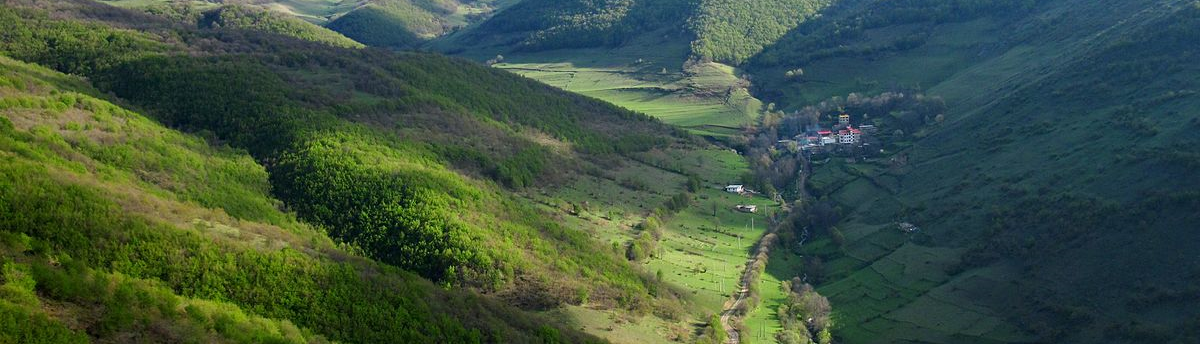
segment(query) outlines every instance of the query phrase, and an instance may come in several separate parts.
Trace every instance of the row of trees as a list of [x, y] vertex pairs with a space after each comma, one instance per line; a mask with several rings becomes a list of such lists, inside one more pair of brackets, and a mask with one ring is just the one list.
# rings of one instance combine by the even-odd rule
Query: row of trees
[[[667, 200], [662, 207], [657, 208], [638, 225], [639, 234], [626, 245], [626, 257], [632, 261], [642, 261], [656, 255], [658, 251], [658, 246], [663, 234], [663, 222], [691, 205], [694, 201], [692, 193], [698, 191], [698, 184], [688, 183], [688, 191], [680, 193]], [[689, 181], [696, 179], [692, 176]]]
[[780, 305], [776, 312], [783, 328], [774, 336], [777, 342], [783, 344], [829, 344], [833, 342], [833, 337], [831, 331], [833, 324], [830, 316], [832, 309], [828, 300], [815, 291], [811, 285], [797, 277], [792, 280], [781, 282], [781, 287], [787, 295], [787, 301]]

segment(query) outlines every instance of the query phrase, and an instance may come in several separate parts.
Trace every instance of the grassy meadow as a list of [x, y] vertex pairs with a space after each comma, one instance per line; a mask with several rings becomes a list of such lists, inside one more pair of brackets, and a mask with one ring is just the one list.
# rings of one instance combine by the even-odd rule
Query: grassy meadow
[[[685, 64], [686, 46], [674, 41], [654, 41], [649, 38], [640, 38], [632, 44], [614, 49], [597, 48], [561, 50], [504, 55], [504, 60], [493, 66], [519, 74], [565, 90], [604, 100], [622, 107], [658, 118], [666, 123], [684, 128], [698, 135], [711, 136], [727, 136], [739, 133], [742, 128], [753, 125], [760, 115], [764, 104], [747, 92], [748, 82], [739, 79], [740, 72], [733, 67], [718, 63], [703, 63]], [[491, 56], [473, 56], [486, 59]]]
[[[567, 227], [584, 229], [594, 240], [611, 245], [614, 250], [624, 252], [624, 245], [641, 234], [636, 226], [685, 186], [689, 175], [698, 175], [702, 186], [694, 195], [692, 204], [663, 221], [663, 232], [655, 256], [640, 264], [646, 273], [657, 276], [684, 296], [683, 310], [689, 315], [674, 321], [655, 316], [633, 317], [583, 307], [571, 307], [555, 311], [569, 317], [588, 332], [618, 343], [656, 342], [676, 337], [679, 332], [694, 331], [703, 315], [719, 313], [735, 288], [753, 245], [765, 230], [768, 215], [777, 210], [778, 204], [762, 196], [739, 195], [723, 192], [724, 185], [736, 183], [747, 168], [744, 158], [732, 151], [721, 149], [674, 148], [645, 152], [618, 168], [595, 174], [574, 176], [560, 186], [535, 189], [527, 194], [530, 200], [559, 214], [557, 219]], [[759, 214], [738, 213], [733, 207], [741, 204], [759, 205]]]

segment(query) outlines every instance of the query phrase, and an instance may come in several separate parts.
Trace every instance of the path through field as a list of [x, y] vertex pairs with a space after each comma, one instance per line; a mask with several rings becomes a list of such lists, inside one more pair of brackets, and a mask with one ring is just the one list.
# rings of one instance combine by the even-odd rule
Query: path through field
[[[740, 332], [733, 324], [733, 320], [739, 316], [734, 313], [746, 300], [749, 295], [748, 287], [754, 275], [753, 270], [759, 258], [758, 253], [768, 249], [772, 244], [772, 239], [782, 223], [778, 220], [787, 218], [790, 210], [790, 204], [783, 202], [781, 213], [775, 217], [770, 218], [767, 230], [759, 240], [746, 263], [745, 268], [739, 280], [738, 289], [731, 300], [727, 302], [720, 316], [720, 323], [728, 335], [727, 344], [740, 344]], [[802, 168], [798, 173], [799, 183], [801, 190], [801, 200], [807, 199], [808, 193], [805, 187], [811, 166], [807, 158], [804, 158]], [[801, 246], [808, 237], [808, 232], [806, 227], [800, 240]]]

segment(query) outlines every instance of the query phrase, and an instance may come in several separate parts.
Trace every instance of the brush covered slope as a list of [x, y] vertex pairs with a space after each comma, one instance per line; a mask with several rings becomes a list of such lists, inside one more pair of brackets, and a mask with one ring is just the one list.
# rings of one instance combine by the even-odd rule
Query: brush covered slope
[[41, 325], [11, 327], [10, 336], [53, 336], [114, 341], [141, 336], [222, 336], [234, 341], [265, 341], [273, 336], [296, 341], [325, 339], [344, 342], [437, 341], [467, 342], [590, 341], [595, 339], [513, 307], [543, 309], [584, 302], [599, 309], [636, 309], [675, 297], [616, 254], [581, 233], [553, 221], [545, 212], [508, 189], [549, 182], [586, 168], [598, 169], [626, 154], [680, 141], [672, 130], [644, 116], [463, 61], [430, 55], [341, 48], [250, 30], [203, 29], [89, 2], [9, 1], [0, 9], [6, 34], [0, 46], [3, 55], [86, 77], [91, 83], [6, 59], [5, 136], [7, 142], [4, 186], [5, 284], [14, 292], [5, 312]]
[[161, 341], [198, 342], [269, 342], [492, 341], [593, 340], [476, 294], [442, 290], [414, 274], [363, 258], [326, 238], [323, 232], [279, 210], [281, 203], [269, 195], [268, 172], [244, 151], [211, 146], [201, 138], [177, 132], [103, 99], [82, 80], [0, 56], [0, 91], [4, 96], [0, 125], [3, 160], [0, 184], [0, 233], [3, 257], [2, 338], [5, 342], [34, 343]]
[[[747, 69], [756, 76], [758, 93], [796, 112], [793, 119], [812, 115], [827, 124], [842, 110], [857, 124], [876, 124], [884, 144], [883, 156], [851, 163], [840, 157], [817, 161], [807, 185], [817, 198], [811, 212], [794, 226], [819, 235], [800, 249], [810, 263], [802, 271], [833, 304], [841, 338], [847, 342], [1196, 342], [1198, 269], [1192, 253], [1200, 244], [1196, 207], [1200, 202], [1195, 146], [1200, 142], [1200, 71], [1194, 62], [1200, 57], [1200, 5], [1192, 1], [847, 1], [832, 7], [818, 19], [805, 23], [751, 61]], [[792, 121], [786, 117], [777, 137], [789, 138], [804, 131]], [[906, 234], [897, 223], [911, 223], [920, 229]]]

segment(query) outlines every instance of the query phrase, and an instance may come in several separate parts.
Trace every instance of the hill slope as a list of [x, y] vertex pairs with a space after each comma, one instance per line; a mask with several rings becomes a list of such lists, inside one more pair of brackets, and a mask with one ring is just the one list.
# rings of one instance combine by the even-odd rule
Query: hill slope
[[199, 26], [208, 28], [217, 27], [246, 29], [279, 34], [307, 40], [327, 43], [336, 46], [362, 48], [363, 44], [350, 39], [336, 32], [289, 16], [249, 6], [235, 5], [229, 5], [201, 13], [198, 23]]
[[[150, 120], [101, 99], [79, 79], [0, 57], [4, 102], [0, 124], [3, 158], [0, 187], [4, 295], [0, 302], [7, 320], [0, 336], [24, 343], [145, 340], [279, 342], [427, 340], [497, 340], [540, 341], [535, 333], [547, 323], [481, 297], [458, 292], [446, 292], [412, 274], [347, 253], [311, 227], [278, 210], [279, 202], [269, 196], [268, 173], [243, 151], [210, 147], [201, 139], [167, 129]], [[576, 335], [546, 327], [547, 333]]]
[[[1193, 172], [1198, 116], [1196, 49], [1199, 6], [1189, 1], [1061, 1], [1033, 2], [976, 2], [974, 7], [946, 3], [850, 1], [831, 7], [821, 18], [802, 25], [748, 64], [762, 96], [798, 111], [795, 120], [817, 112], [823, 120], [845, 109], [854, 123], [880, 124], [887, 155], [855, 164], [835, 161], [815, 167], [809, 184], [824, 215], [802, 219], [796, 226], [821, 234], [800, 251], [822, 263], [802, 269], [841, 314], [842, 335], [848, 342], [899, 341], [928, 342], [1038, 341], [1059, 342], [1189, 342], [1195, 340], [1195, 287], [1195, 267], [1175, 265], [1200, 243], [1194, 213], [1200, 181]], [[918, 224], [920, 233], [906, 235], [896, 229], [897, 221]], [[912, 100], [936, 98], [945, 108], [905, 105]], [[779, 126], [781, 139], [800, 133], [796, 127]], [[903, 120], [916, 126], [899, 128]]]
[[[15, 259], [37, 270], [42, 252], [79, 252], [78, 268], [103, 274], [124, 274], [151, 284], [163, 283], [181, 298], [224, 301], [246, 313], [295, 323], [301, 330], [266, 324], [267, 332], [297, 332], [348, 342], [413, 341], [571, 341], [592, 339], [557, 324], [499, 304], [495, 298], [532, 310], [586, 302], [593, 308], [645, 312], [679, 297], [582, 232], [562, 225], [536, 205], [512, 190], [621, 162], [624, 154], [680, 141], [669, 128], [636, 114], [467, 62], [430, 55], [344, 49], [246, 30], [197, 30], [87, 2], [21, 2], [54, 10], [54, 20], [39, 10], [4, 7], [4, 54], [82, 75], [159, 122], [204, 137], [187, 139], [193, 147], [224, 146], [243, 164], [220, 171], [258, 170], [254, 178], [217, 175], [198, 178], [217, 190], [199, 188], [200, 181], [175, 180], [204, 168], [174, 165], [175, 161], [196, 161], [174, 155], [152, 162], [129, 161], [133, 147], [154, 148], [148, 144], [131, 145], [103, 158], [139, 164], [110, 167], [125, 178], [110, 188], [137, 190], [145, 183], [154, 184], [146, 196], [200, 202], [173, 211], [140, 213], [114, 206], [103, 194], [37, 191], [67, 187], [61, 179], [38, 182], [35, 189], [19, 189], [33, 172], [6, 179], [15, 189], [6, 214], [31, 214], [4, 228], [22, 248], [21, 232], [34, 240], [32, 257]], [[104, 236], [142, 235], [122, 223], [144, 223], [150, 233], [188, 233], [194, 226], [238, 233], [262, 226], [280, 226], [301, 234], [305, 239], [286, 244], [302, 253], [263, 256], [234, 239], [232, 248], [213, 244], [204, 236], [134, 245]], [[143, 320], [118, 319], [117, 332], [98, 332], [82, 314], [38, 313], [33, 302], [25, 316], [59, 321], [98, 340], [119, 335], [149, 335]], [[322, 287], [295, 281], [295, 289], [279, 287], [277, 293], [264, 292], [262, 281], [285, 277], [329, 284]], [[191, 212], [226, 212], [231, 218], [202, 222], [158, 217]], [[195, 246], [200, 258], [165, 259], [162, 255], [183, 244]], [[276, 257], [316, 271], [296, 271], [291, 263], [255, 265], [272, 271], [259, 273], [243, 264]], [[42, 117], [17, 122], [16, 129], [38, 138]], [[51, 203], [56, 198], [81, 199], [81, 210], [61, 211]], [[28, 147], [78, 158], [46, 139]], [[128, 249], [89, 251], [78, 245], [111, 241]], [[170, 131], [130, 113], [120, 122], [143, 121], [153, 130]], [[401, 268], [457, 291], [443, 292]], [[80, 302], [73, 293], [41, 303]], [[17, 101], [15, 106], [37, 114], [39, 104]], [[97, 232], [71, 233], [73, 226], [96, 228]], [[304, 254], [327, 251], [330, 258], [305, 258]], [[101, 92], [62, 88], [48, 92]], [[223, 186], [225, 179], [253, 184]], [[62, 124], [89, 130], [96, 124]], [[56, 218], [72, 214], [93, 214], [98, 216]], [[5, 112], [9, 120], [27, 113]], [[30, 251], [14, 248], [14, 258]], [[232, 259], [222, 265], [206, 259]], [[47, 202], [20, 202], [39, 197]], [[65, 258], [50, 256], [50, 265]], [[271, 229], [265, 236], [284, 235]]]

